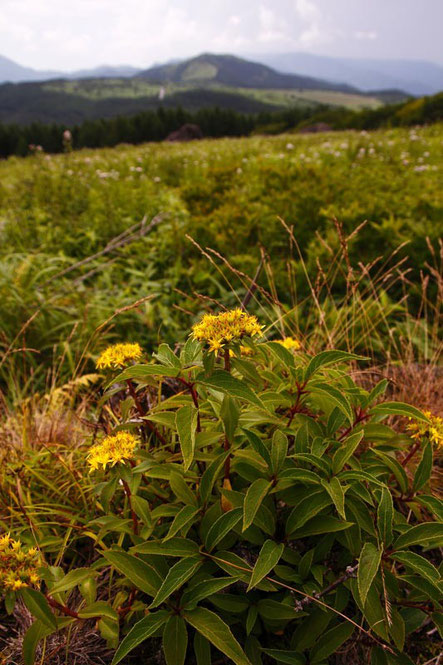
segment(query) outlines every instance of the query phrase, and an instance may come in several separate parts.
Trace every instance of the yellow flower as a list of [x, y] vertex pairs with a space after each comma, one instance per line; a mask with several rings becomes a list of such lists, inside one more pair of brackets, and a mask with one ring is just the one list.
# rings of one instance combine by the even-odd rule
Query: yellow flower
[[429, 410], [422, 412], [429, 419], [430, 423], [422, 421], [416, 421], [412, 422], [407, 425], [407, 430], [411, 433], [411, 437], [417, 440], [426, 437], [436, 446], [443, 449], [443, 418], [432, 414]]
[[93, 446], [88, 453], [88, 460], [92, 471], [98, 468], [102, 465], [104, 469], [108, 463], [112, 466], [118, 463], [125, 463], [125, 460], [131, 459], [139, 440], [132, 434], [128, 432], [122, 431], [115, 435], [106, 437], [103, 441]]
[[7, 534], [0, 537], [0, 592], [11, 591], [16, 591], [29, 585], [36, 585], [41, 581], [37, 571], [41, 563], [40, 557], [36, 548], [25, 549], [21, 542], [13, 539]]
[[208, 314], [204, 315], [200, 322], [194, 325], [192, 329], [193, 338], [197, 340], [208, 343], [210, 352], [218, 351], [231, 341], [237, 341], [247, 337], [252, 337], [261, 334], [261, 328], [256, 317], [245, 312], [238, 308], [216, 315]]
[[100, 369], [107, 368], [112, 368], [114, 369], [121, 368], [132, 361], [136, 361], [140, 359], [143, 353], [141, 346], [137, 343], [121, 343], [110, 346], [102, 352], [96, 363], [96, 367]]
[[286, 337], [286, 338], [279, 340], [275, 340], [283, 346], [288, 350], [291, 351], [295, 351], [301, 348], [301, 346], [300, 342], [292, 337]]

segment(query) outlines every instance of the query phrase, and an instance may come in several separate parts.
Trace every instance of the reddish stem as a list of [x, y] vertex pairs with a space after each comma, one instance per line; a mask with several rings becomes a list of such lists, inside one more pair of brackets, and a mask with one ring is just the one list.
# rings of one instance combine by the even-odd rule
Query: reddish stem
[[77, 619], [80, 618], [78, 613], [73, 610], [72, 610], [66, 606], [59, 603], [49, 595], [46, 595], [46, 598], [50, 606], [58, 610], [66, 616], [72, 617]]
[[420, 447], [421, 443], [418, 440], [413, 446], [405, 458], [401, 461], [401, 464], [404, 468], [407, 464], [412, 458]]
[[123, 478], [122, 480], [123, 486], [129, 503], [133, 525], [133, 531], [135, 535], [138, 535], [139, 530], [138, 525], [138, 519], [136, 514], [132, 507], [132, 503], [131, 499], [132, 495], [128, 484]]

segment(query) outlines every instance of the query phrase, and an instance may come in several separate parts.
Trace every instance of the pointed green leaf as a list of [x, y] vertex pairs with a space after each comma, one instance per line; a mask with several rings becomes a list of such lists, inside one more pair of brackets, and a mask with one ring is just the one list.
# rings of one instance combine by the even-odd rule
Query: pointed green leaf
[[428, 482], [431, 475], [432, 469], [433, 459], [432, 446], [429, 440], [424, 447], [421, 460], [419, 464], [415, 473], [413, 484], [413, 490], [416, 491], [420, 489]]
[[440, 579], [440, 574], [436, 567], [427, 559], [413, 552], [401, 551], [394, 554], [390, 557], [403, 564], [427, 579], [432, 583], [438, 583]]
[[218, 649], [237, 665], [252, 665], [229, 628], [220, 617], [205, 608], [200, 607], [184, 613], [184, 618], [191, 625]]
[[177, 514], [174, 519], [171, 525], [167, 535], [163, 542], [165, 542], [173, 537], [182, 529], [193, 520], [195, 516], [199, 513], [200, 509], [190, 505], [185, 505]]
[[55, 616], [52, 612], [47, 600], [41, 592], [29, 587], [25, 587], [20, 590], [20, 594], [26, 607], [33, 616], [47, 626], [55, 630], [57, 629], [57, 620]]
[[163, 650], [167, 665], [184, 665], [186, 657], [188, 638], [186, 624], [182, 617], [173, 614], [169, 619], [164, 628], [163, 635]]
[[259, 478], [250, 485], [245, 496], [243, 508], [243, 523], [242, 530], [245, 531], [253, 522], [255, 516], [263, 500], [271, 487], [271, 483], [263, 478]]
[[277, 564], [284, 550], [284, 544], [278, 544], [271, 540], [267, 540], [263, 545], [254, 566], [250, 582], [247, 591], [249, 591], [259, 583]]
[[384, 402], [377, 405], [371, 409], [370, 413], [373, 415], [380, 415], [387, 416], [396, 415], [408, 417], [429, 423], [429, 419], [417, 408], [408, 404], [400, 402]]
[[152, 635], [167, 621], [169, 616], [168, 612], [162, 610], [155, 613], [152, 613], [146, 616], [133, 626], [133, 627], [121, 642], [113, 658], [111, 665], [116, 665], [121, 662], [126, 655]]
[[188, 539], [175, 537], [165, 542], [158, 540], [150, 540], [130, 548], [132, 552], [143, 554], [149, 554], [176, 557], [192, 557], [199, 553], [199, 548], [196, 542]]
[[131, 507], [134, 511], [139, 519], [149, 528], [152, 526], [152, 520], [151, 518], [149, 502], [145, 499], [136, 495], [131, 495]]
[[202, 374], [197, 377], [196, 382], [203, 386], [241, 399], [262, 408], [266, 408], [255, 392], [252, 391], [246, 383], [234, 377], [224, 370], [215, 370], [209, 378]]
[[308, 495], [297, 504], [288, 516], [286, 523], [286, 533], [289, 535], [302, 526], [326, 507], [331, 504], [331, 498], [327, 492], [323, 491], [314, 494]]
[[325, 367], [332, 364], [344, 362], [349, 362], [352, 360], [366, 360], [365, 357], [342, 351], [336, 350], [331, 350], [329, 351], [325, 351], [318, 354], [311, 359], [305, 371], [305, 378], [306, 380], [312, 377], [315, 372], [322, 367]]
[[374, 545], [370, 542], [366, 542], [360, 554], [357, 579], [359, 592], [363, 605], [365, 604], [369, 589], [379, 569], [381, 560], [382, 552]]
[[353, 454], [364, 436], [364, 431], [358, 431], [360, 432], [355, 432], [348, 437], [341, 443], [341, 447], [336, 451], [333, 457], [333, 473], [335, 474], [339, 473]]
[[183, 594], [181, 603], [183, 607], [190, 609], [200, 601], [221, 590], [233, 584], [235, 580], [231, 577], [222, 577], [220, 578], [214, 578], [206, 579], [189, 589]]
[[311, 388], [311, 395], [319, 395], [326, 398], [331, 405], [332, 406], [336, 406], [346, 417], [350, 424], [353, 424], [354, 416], [350, 402], [337, 388], [325, 383], [316, 383]]
[[310, 661], [312, 664], [324, 661], [332, 654], [337, 651], [344, 642], [349, 639], [354, 631], [354, 625], [346, 621], [344, 621], [329, 630], [321, 636], [312, 650], [310, 656]]
[[192, 576], [202, 564], [202, 560], [199, 558], [185, 558], [176, 563], [169, 571], [150, 606], [150, 610], [156, 608], [169, 598], [172, 593], [178, 589], [189, 580]]
[[189, 469], [194, 457], [196, 428], [197, 426], [197, 409], [192, 405], [185, 405], [178, 410], [176, 414], [176, 423], [177, 431], [179, 436], [185, 471]]
[[380, 537], [386, 548], [392, 543], [393, 537], [393, 525], [394, 513], [393, 502], [391, 492], [387, 489], [383, 487], [380, 500], [377, 510], [377, 526]]
[[115, 568], [132, 582], [136, 588], [151, 596], [155, 596], [162, 582], [161, 578], [157, 571], [146, 562], [129, 553], [121, 551], [108, 550], [103, 553], [104, 558]]
[[416, 544], [426, 545], [429, 543], [434, 547], [443, 546], [443, 523], [431, 522], [423, 523], [411, 527], [397, 538], [393, 545], [394, 550], [404, 549]]
[[241, 508], [237, 508], [222, 514], [213, 524], [206, 535], [205, 542], [206, 549], [210, 552], [238, 523], [241, 519], [243, 510]]
[[332, 500], [336, 508], [339, 515], [344, 519], [346, 519], [345, 511], [344, 509], [345, 493], [341, 484], [337, 477], [333, 477], [330, 481], [322, 480], [322, 484], [328, 493]]
[[82, 618], [87, 618], [106, 617], [114, 621], [118, 621], [119, 617], [116, 611], [107, 603], [103, 601], [96, 601], [78, 611], [78, 615]]

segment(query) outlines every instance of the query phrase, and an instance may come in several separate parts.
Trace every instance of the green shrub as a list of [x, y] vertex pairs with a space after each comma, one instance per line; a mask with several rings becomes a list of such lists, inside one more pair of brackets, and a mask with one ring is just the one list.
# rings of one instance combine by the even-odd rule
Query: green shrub
[[[426, 623], [442, 629], [441, 580], [435, 548], [443, 544], [442, 504], [429, 490], [433, 451], [443, 443], [442, 421], [403, 403], [382, 400], [387, 384], [384, 380], [367, 393], [350, 378], [350, 364], [364, 360], [350, 353], [329, 350], [310, 358], [291, 338], [284, 343], [260, 339], [254, 319], [238, 313], [205, 320], [177, 353], [163, 343], [151, 362], [127, 365], [141, 356], [137, 345], [116, 347], [101, 358], [100, 365], [125, 370], [113, 373], [101, 402], [110, 419], [103, 424], [107, 436], [90, 448], [88, 458], [96, 485], [97, 518], [81, 527], [96, 551], [91, 562], [66, 572], [58, 565], [41, 567], [42, 591], [27, 587], [6, 593], [9, 611], [19, 595], [37, 619], [24, 638], [25, 664], [32, 663], [40, 639], [73, 623], [95, 616], [102, 635], [115, 650], [114, 665], [147, 640], [162, 639], [166, 665], [211, 664], [215, 648], [237, 665], [268, 663], [327, 663], [346, 641], [353, 650], [353, 662], [366, 662], [370, 651], [373, 663], [408, 663], [409, 635]], [[396, 416], [414, 419], [406, 427], [407, 434], [399, 434], [383, 421]], [[414, 474], [408, 474], [410, 462], [420, 458]], [[424, 648], [433, 648], [428, 636]]]

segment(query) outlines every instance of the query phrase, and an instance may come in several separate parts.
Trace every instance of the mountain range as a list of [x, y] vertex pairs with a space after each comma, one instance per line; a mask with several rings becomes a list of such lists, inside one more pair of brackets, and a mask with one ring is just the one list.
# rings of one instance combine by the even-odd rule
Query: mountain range
[[[343, 89], [356, 88], [363, 91], [393, 89], [401, 90], [414, 95], [433, 94], [443, 89], [443, 66], [431, 62], [415, 60], [390, 60], [338, 58], [300, 52], [298, 53], [271, 53], [248, 55], [249, 60], [276, 70], [272, 78], [262, 70], [262, 81], [259, 76], [250, 87], [298, 87], [297, 78], [287, 79], [288, 75], [302, 78], [301, 87], [308, 88], [311, 84], [306, 78], [314, 79], [317, 89], [325, 89], [325, 81], [328, 89]], [[42, 71], [23, 66], [4, 56], [0, 56], [0, 83], [4, 82], [45, 81], [54, 79], [115, 78], [141, 76], [145, 78], [152, 75], [168, 80], [185, 79], [189, 76], [194, 80], [205, 73], [199, 65], [190, 67], [190, 63], [202, 57], [153, 66], [145, 70], [127, 65], [112, 66], [106, 65], [70, 72], [56, 70]], [[209, 65], [205, 76], [219, 82], [226, 82], [226, 74], [232, 82], [233, 69], [237, 69], [244, 59], [227, 56], [234, 68], [226, 61], [222, 71], [218, 70], [215, 77]], [[204, 54], [207, 61], [209, 57], [221, 57]], [[280, 77], [278, 85], [276, 76], [277, 72]]]
[[443, 66], [431, 62], [415, 60], [392, 60], [337, 58], [300, 52], [296, 53], [267, 54], [250, 56], [258, 62], [263, 63], [282, 72], [291, 73], [306, 76], [314, 76], [331, 81], [339, 81], [358, 88], [364, 91], [390, 89], [399, 89], [414, 95], [423, 95], [434, 94], [443, 90]]

